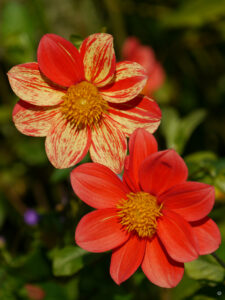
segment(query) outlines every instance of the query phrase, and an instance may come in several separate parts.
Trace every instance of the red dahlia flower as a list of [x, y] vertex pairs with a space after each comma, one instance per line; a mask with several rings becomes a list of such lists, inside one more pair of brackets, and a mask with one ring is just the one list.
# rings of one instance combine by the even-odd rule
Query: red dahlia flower
[[96, 163], [83, 164], [72, 171], [71, 176], [72, 187], [78, 196], [89, 205], [97, 209], [83, 217], [77, 227], [75, 235], [76, 244], [89, 251], [98, 252], [113, 250], [110, 269], [110, 273], [115, 282], [119, 284], [129, 278], [141, 264], [143, 271], [150, 281], [161, 287], [175, 287], [183, 276], [184, 268], [184, 262], [192, 261], [200, 255], [209, 254], [217, 249], [221, 241], [220, 234], [217, 226], [207, 215], [212, 209], [214, 202], [214, 188], [206, 184], [187, 181], [188, 170], [181, 157], [173, 150], [157, 151], [157, 143], [154, 137], [143, 129], [138, 129], [131, 136], [129, 144], [130, 154], [126, 160], [123, 182], [111, 170], [104, 166]]
[[165, 78], [165, 73], [163, 68], [161, 64], [156, 60], [154, 51], [151, 47], [147, 46], [141, 45], [138, 39], [134, 37], [130, 37], [125, 40], [122, 51], [123, 53], [123, 58], [129, 60], [129, 61], [133, 61], [138, 63], [144, 67], [146, 71], [148, 76], [148, 80], [146, 85], [143, 91], [143, 93], [147, 95], [151, 95], [157, 90], [161, 87], [164, 82]]
[[116, 172], [120, 172], [123, 166], [126, 153], [126, 139], [137, 127], [145, 127], [149, 132], [154, 132], [160, 123], [161, 113], [157, 103], [147, 97], [138, 96], [146, 82], [146, 75], [144, 70], [139, 64], [127, 61], [116, 64], [113, 46], [113, 40], [111, 35], [98, 33], [90, 36], [84, 40], [78, 52], [72, 43], [54, 34], [47, 34], [41, 39], [38, 49], [38, 62], [28, 63], [15, 66], [9, 71], [8, 75], [11, 86], [16, 95], [22, 99], [16, 105], [13, 112], [13, 120], [18, 130], [27, 135], [36, 136], [46, 136], [46, 152], [49, 159], [56, 168], [65, 168], [75, 165], [84, 157], [89, 149], [92, 160], [106, 165]]

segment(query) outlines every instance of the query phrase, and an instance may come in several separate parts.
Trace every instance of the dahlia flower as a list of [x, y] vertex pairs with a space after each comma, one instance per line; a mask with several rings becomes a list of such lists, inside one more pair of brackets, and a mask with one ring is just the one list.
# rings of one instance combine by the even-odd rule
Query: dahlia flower
[[98, 33], [90, 36], [84, 40], [79, 50], [71, 43], [63, 38], [54, 34], [47, 34], [43, 36], [39, 44], [37, 56], [38, 62], [27, 63], [15, 66], [8, 72], [9, 81], [14, 92], [21, 100], [17, 103], [13, 111], [13, 120], [18, 130], [27, 135], [40, 137], [46, 136], [45, 146], [47, 155], [51, 163], [57, 168], [68, 168], [81, 161], [89, 149], [92, 160], [107, 166], [118, 174], [123, 167], [127, 148], [126, 139], [137, 127], [144, 127], [150, 132], [154, 132], [160, 123], [161, 113], [159, 107], [152, 99], [142, 96], [138, 96], [145, 85], [147, 79], [145, 71], [139, 64], [127, 61], [116, 63], [112, 35]]
[[165, 80], [165, 72], [160, 62], [156, 59], [154, 51], [150, 46], [145, 46], [141, 44], [137, 38], [133, 37], [129, 37], [124, 42], [122, 50], [123, 58], [127, 60], [136, 62], [143, 66], [146, 71], [148, 76], [148, 80], [143, 91], [144, 94], [150, 96], [161, 87]]
[[110, 273], [114, 281], [119, 284], [129, 278], [140, 266], [147, 277], [151, 282], [159, 286], [168, 288], [176, 286], [182, 278], [184, 270], [184, 263], [194, 260], [200, 255], [209, 254], [217, 249], [221, 240], [220, 233], [216, 224], [207, 215], [212, 209], [214, 202], [214, 188], [207, 184], [187, 181], [188, 171], [183, 159], [173, 150], [157, 151], [157, 143], [154, 137], [144, 129], [137, 129], [131, 136], [129, 143], [130, 154], [126, 158], [123, 182], [109, 168], [97, 163], [84, 164], [74, 169], [71, 174], [71, 182], [73, 189], [80, 199], [96, 209], [83, 217], [76, 228], [75, 239], [77, 244], [84, 249], [93, 252], [101, 252], [112, 250]]

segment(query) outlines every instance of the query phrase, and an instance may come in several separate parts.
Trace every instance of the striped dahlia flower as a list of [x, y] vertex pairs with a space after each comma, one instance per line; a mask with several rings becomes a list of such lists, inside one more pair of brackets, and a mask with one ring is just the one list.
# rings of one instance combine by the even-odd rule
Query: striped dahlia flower
[[86, 203], [96, 209], [83, 217], [76, 228], [75, 239], [79, 246], [91, 252], [101, 252], [112, 250], [110, 273], [114, 281], [119, 284], [129, 278], [140, 266], [145, 274], [151, 282], [161, 287], [171, 288], [177, 285], [183, 276], [185, 262], [195, 260], [198, 256], [211, 253], [218, 248], [221, 240], [220, 233], [216, 224], [207, 216], [214, 204], [214, 188], [207, 184], [187, 181], [188, 170], [183, 160], [174, 150], [157, 151], [157, 143], [153, 136], [143, 129], [138, 129], [131, 136], [129, 144], [130, 153], [125, 162], [125, 170], [122, 181], [108, 167], [95, 163], [84, 164], [74, 169], [71, 174], [71, 183], [76, 194]]
[[18, 130], [27, 135], [40, 137], [46, 136], [45, 146], [47, 155], [51, 163], [57, 168], [65, 168], [70, 167], [81, 161], [89, 149], [92, 160], [107, 166], [117, 173], [122, 171], [127, 148], [126, 139], [136, 128], [143, 127], [150, 132], [154, 132], [160, 124], [161, 112], [156, 102], [149, 98], [139, 95], [146, 83], [147, 77], [144, 69], [137, 63], [127, 61], [116, 63], [112, 36], [108, 34], [98, 33], [90, 36], [84, 40], [78, 51], [73, 44], [61, 37], [54, 34], [47, 34], [43, 36], [39, 44], [37, 56], [38, 62], [27, 63], [15, 66], [8, 72], [9, 81], [14, 92], [21, 100], [17, 103], [13, 111], [13, 120]]

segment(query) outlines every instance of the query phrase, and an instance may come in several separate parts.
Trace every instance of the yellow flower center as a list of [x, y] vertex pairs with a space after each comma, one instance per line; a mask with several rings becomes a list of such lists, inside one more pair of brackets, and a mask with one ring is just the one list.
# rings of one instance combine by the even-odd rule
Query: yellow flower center
[[145, 192], [140, 192], [134, 193], [130, 192], [132, 193], [127, 194], [127, 199], [122, 199], [117, 206], [118, 210], [118, 215], [120, 219], [120, 223], [125, 227], [128, 232], [132, 231], [136, 231], [139, 237], [152, 237], [156, 231], [157, 227], [157, 217], [162, 216], [161, 210], [163, 205], [158, 205], [156, 197], [155, 197], [150, 194]]
[[66, 94], [62, 97], [63, 101], [61, 104], [61, 112], [66, 119], [76, 128], [81, 129], [88, 126], [92, 128], [100, 123], [102, 114], [108, 110], [108, 103], [100, 95], [96, 86], [86, 81], [83, 81], [75, 85], [69, 87]]

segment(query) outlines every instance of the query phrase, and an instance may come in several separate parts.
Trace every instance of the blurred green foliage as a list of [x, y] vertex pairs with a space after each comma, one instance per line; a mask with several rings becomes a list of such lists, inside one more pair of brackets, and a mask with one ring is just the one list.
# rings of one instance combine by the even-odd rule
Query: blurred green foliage
[[[208, 183], [216, 186], [216, 204], [211, 216], [219, 225], [222, 236], [222, 244], [217, 253], [220, 258], [225, 261], [225, 90], [225, 0], [99, 0], [13, 0], [1, 0], [0, 5], [0, 135], [1, 142], [0, 153], [0, 300], [30, 299], [25, 288], [26, 284], [34, 284], [44, 290], [46, 300], [106, 299], [111, 300], [143, 300], [147, 299], [162, 300], [202, 300], [225, 299], [224, 270], [213, 257], [202, 257], [196, 261], [186, 264], [186, 273], [182, 281], [176, 288], [169, 290], [159, 288], [150, 283], [140, 270], [126, 282], [120, 286], [115, 285], [109, 275], [109, 254], [90, 254], [74, 245], [74, 232], [77, 222], [90, 209], [73, 194], [69, 181], [70, 170], [55, 170], [48, 161], [44, 149], [44, 140], [21, 135], [12, 124], [11, 113], [17, 99], [10, 89], [6, 74], [13, 65], [36, 60], [36, 51], [40, 38], [44, 33], [52, 32], [71, 39], [75, 46], [79, 47], [81, 40], [89, 34], [106, 30], [114, 35], [117, 57], [120, 61], [121, 46], [126, 36], [135, 35], [145, 44], [152, 46], [166, 73], [166, 81], [162, 88], [154, 95], [162, 109], [163, 114], [162, 125], [156, 134], [161, 148], [173, 148], [184, 156], [189, 169], [189, 179]], [[25, 224], [23, 215], [27, 208], [35, 208], [41, 216], [39, 224], [31, 227]], [[88, 155], [83, 162], [91, 161]]]

